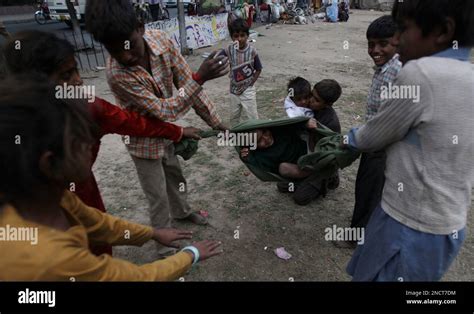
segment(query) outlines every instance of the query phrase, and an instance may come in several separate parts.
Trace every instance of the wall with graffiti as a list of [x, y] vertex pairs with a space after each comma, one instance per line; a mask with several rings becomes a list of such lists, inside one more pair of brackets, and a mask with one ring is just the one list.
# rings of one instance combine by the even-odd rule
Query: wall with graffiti
[[[228, 13], [223, 13], [222, 14], [202, 16], [185, 16], [187, 40], [188, 47], [194, 49], [212, 45], [221, 40], [225, 39], [229, 36], [227, 24]], [[164, 21], [159, 21], [147, 24], [146, 27], [152, 29], [158, 29], [167, 33], [178, 48], [179, 46], [180, 48], [178, 18], [174, 18]]]

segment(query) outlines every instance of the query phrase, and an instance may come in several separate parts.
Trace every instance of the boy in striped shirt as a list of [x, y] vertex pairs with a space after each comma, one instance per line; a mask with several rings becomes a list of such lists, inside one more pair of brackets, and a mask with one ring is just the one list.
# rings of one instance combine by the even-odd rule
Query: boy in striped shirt
[[[374, 118], [383, 102], [381, 95], [382, 86], [386, 87], [394, 81], [402, 67], [397, 51], [397, 47], [392, 43], [397, 29], [396, 24], [391, 16], [386, 15], [377, 19], [370, 24], [367, 31], [368, 49], [368, 53], [374, 62], [375, 66], [375, 71], [368, 97], [367, 104], [366, 123]], [[355, 204], [351, 223], [351, 227], [365, 227], [373, 211], [380, 202], [385, 180], [384, 174], [386, 155], [384, 150], [376, 152], [366, 152], [362, 153], [357, 175], [355, 191]]]
[[229, 27], [233, 42], [222, 54], [228, 56], [231, 68], [230, 77], [230, 86], [231, 116], [230, 122], [232, 126], [238, 124], [241, 120], [242, 115], [245, 115], [245, 120], [250, 119], [258, 119], [256, 99], [256, 90], [254, 85], [260, 75], [262, 69], [262, 65], [258, 55], [256, 49], [248, 44], [249, 30], [248, 24], [242, 19], [237, 19]]

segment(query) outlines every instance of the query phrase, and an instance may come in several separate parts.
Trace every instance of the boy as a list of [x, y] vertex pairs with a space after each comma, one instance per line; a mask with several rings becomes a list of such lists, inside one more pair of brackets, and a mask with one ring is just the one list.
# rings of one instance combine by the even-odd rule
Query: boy
[[[336, 80], [329, 79], [325, 79], [315, 84], [313, 88], [311, 98], [309, 102], [309, 107], [313, 112], [315, 120], [337, 133], [341, 133], [341, 126], [337, 115], [332, 106], [338, 100], [342, 93], [341, 87]], [[307, 205], [321, 196], [325, 194], [327, 189], [335, 190], [339, 185], [339, 177], [337, 173], [332, 177], [326, 180], [322, 180], [318, 177], [318, 173], [315, 173], [298, 183], [293, 196], [295, 203], [301, 206]], [[288, 185], [284, 186], [280, 183], [278, 187], [281, 192], [287, 192]], [[315, 145], [310, 136], [309, 146], [311, 151]]]
[[[171, 41], [163, 32], [155, 30], [145, 30], [144, 26], [136, 17], [130, 1], [126, 0], [87, 1], [86, 14], [87, 28], [97, 41], [102, 42], [112, 57], [108, 59], [107, 72], [108, 83], [120, 106], [129, 110], [156, 117], [164, 121], [174, 121], [184, 116], [192, 108], [212, 128], [223, 130], [227, 129], [221, 123], [214, 106], [202, 89], [200, 83], [223, 75], [228, 71], [227, 59], [221, 55], [214, 59], [215, 52], [206, 60], [197, 73], [193, 74], [185, 60]], [[143, 138], [131, 137], [129, 142], [125, 142], [137, 170], [140, 183], [149, 203], [152, 225], [158, 228], [168, 227], [171, 223], [170, 213], [174, 219], [185, 219], [200, 225], [207, 225], [207, 219], [196, 212], [192, 212], [187, 202], [185, 189], [186, 183], [178, 159], [175, 155], [173, 144], [161, 138]], [[166, 249], [159, 248], [160, 254], [165, 255], [169, 253]], [[173, 97], [173, 84], [178, 90], [178, 95]]]
[[[367, 29], [368, 52], [376, 67], [368, 97], [367, 104], [366, 122], [370, 121], [377, 113], [382, 104], [381, 90], [393, 82], [402, 68], [397, 52], [397, 48], [394, 44], [394, 37], [397, 30], [396, 24], [391, 16], [382, 16], [371, 23]], [[361, 228], [366, 227], [372, 212], [380, 202], [385, 179], [384, 175], [386, 155], [384, 151], [369, 153], [362, 153], [358, 170], [355, 188], [355, 201], [354, 210], [351, 222], [351, 227], [356, 228]]]
[[312, 91], [311, 100], [309, 104], [310, 109], [312, 109], [314, 114], [314, 118], [319, 122], [335, 132], [340, 133], [341, 131], [341, 126], [336, 112], [332, 107], [335, 102], [339, 99], [342, 93], [342, 89], [338, 82], [334, 80], [330, 79], [325, 79], [315, 84], [315, 85]]
[[313, 111], [308, 107], [311, 96], [311, 86], [309, 82], [305, 79], [301, 77], [297, 77], [290, 80], [287, 87], [288, 92], [288, 96], [285, 98], [284, 107], [287, 114], [289, 118], [297, 117], [301, 116], [314, 117]]
[[[24, 31], [14, 35], [12, 39], [6, 43], [1, 55], [5, 58], [5, 63], [9, 74], [36, 74], [43, 75], [53, 83], [60, 87], [64, 84], [68, 86], [81, 86], [83, 82], [78, 72], [74, 48], [68, 41], [57, 37], [53, 34], [37, 31]], [[135, 112], [128, 112], [95, 96], [93, 103], [88, 103], [88, 109], [94, 121], [100, 128], [100, 134], [97, 135], [96, 142], [92, 149], [92, 165], [97, 158], [100, 147], [100, 139], [103, 135], [112, 133], [124, 135], [154, 137], [158, 136], [167, 138], [177, 143], [184, 137], [196, 137], [197, 128], [184, 128], [150, 117], [142, 116]], [[85, 204], [104, 212], [106, 211], [96, 180], [90, 168], [89, 175], [85, 182], [76, 184], [75, 192]], [[94, 254], [99, 255], [103, 253], [112, 254], [111, 247], [94, 246], [90, 248]], [[21, 51], [15, 48], [17, 42], [21, 42], [22, 47]], [[38, 54], [33, 52], [43, 51], [46, 53]]]
[[258, 119], [255, 84], [262, 71], [262, 65], [256, 50], [253, 46], [249, 45], [247, 41], [249, 36], [249, 25], [242, 19], [237, 19], [231, 23], [229, 28], [231, 37], [234, 42], [225, 50], [221, 54], [230, 58], [230, 89], [231, 115], [230, 121], [232, 126], [237, 125], [240, 121], [244, 114], [244, 121], [248, 119]]
[[[413, 0], [401, 2], [395, 1], [392, 15], [400, 29], [398, 34], [400, 59], [404, 65], [395, 82], [393, 89], [402, 87], [412, 89], [412, 96], [388, 99], [382, 106], [376, 116], [360, 128], [351, 130], [346, 140], [352, 149], [371, 152], [388, 148], [382, 201], [373, 213], [367, 226], [364, 244], [356, 249], [347, 269], [354, 281], [436, 281], [441, 279], [460, 250], [465, 237], [468, 211], [471, 205], [471, 195], [474, 172], [472, 157], [474, 150], [473, 96], [472, 89], [474, 85], [474, 67], [469, 61], [474, 39], [474, 24], [472, 18], [474, 2], [470, 0]], [[420, 98], [413, 96], [418, 89]]]
[[[157, 229], [125, 221], [101, 212], [82, 203], [80, 199], [68, 190], [70, 182], [83, 182], [89, 174], [91, 147], [94, 143], [92, 122], [84, 110], [84, 104], [77, 100], [65, 101], [55, 97], [55, 87], [31, 76], [0, 82], [0, 170], [2, 177], [0, 184], [0, 228], [32, 229], [29, 241], [0, 241], [0, 281], [156, 281], [175, 280], [185, 274], [195, 262], [220, 254], [219, 243], [214, 241], [202, 241], [167, 259], [152, 262], [141, 266], [107, 255], [95, 256], [88, 249], [88, 244], [133, 245], [140, 246], [152, 239], [166, 246], [176, 246], [173, 241], [191, 238], [192, 233], [173, 229]], [[21, 136], [21, 146], [13, 139]], [[127, 232], [131, 237], [124, 237]]]

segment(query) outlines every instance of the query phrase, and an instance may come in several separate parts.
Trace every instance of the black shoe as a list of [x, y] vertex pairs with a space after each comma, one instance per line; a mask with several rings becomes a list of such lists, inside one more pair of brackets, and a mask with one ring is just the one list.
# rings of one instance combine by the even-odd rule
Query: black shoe
[[320, 197], [325, 197], [327, 192], [326, 183], [326, 179], [321, 181], [311, 182], [305, 182], [300, 185], [295, 192], [293, 196], [295, 203], [301, 206], [307, 205]]

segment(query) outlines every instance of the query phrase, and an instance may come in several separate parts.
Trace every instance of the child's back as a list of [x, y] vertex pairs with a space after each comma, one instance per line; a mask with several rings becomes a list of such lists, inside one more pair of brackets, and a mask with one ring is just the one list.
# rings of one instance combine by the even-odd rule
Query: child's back
[[[472, 105], [474, 80], [474, 65], [457, 60], [435, 57], [426, 57], [409, 63], [403, 68], [396, 83], [399, 86], [419, 88], [419, 103], [414, 103], [414, 99], [406, 99], [398, 105], [389, 107], [390, 114], [384, 115], [385, 119], [377, 119], [371, 130], [379, 131], [369, 137], [373, 139], [390, 137], [396, 139], [405, 135], [398, 133], [386, 134], [387, 126], [396, 121], [412, 128], [404, 138], [387, 149], [388, 154], [385, 185], [382, 206], [391, 216], [406, 222], [409, 227], [422, 231], [437, 234], [447, 234], [465, 227], [467, 211], [470, 206], [470, 197], [474, 173], [474, 169], [471, 157], [474, 152], [474, 113]], [[366, 145], [365, 136], [357, 136], [357, 143], [362, 147]], [[399, 193], [400, 183], [403, 183], [403, 193]], [[407, 131], [402, 125], [398, 132]]]

